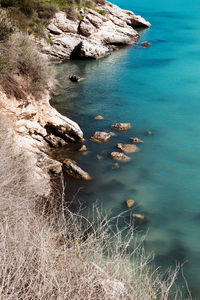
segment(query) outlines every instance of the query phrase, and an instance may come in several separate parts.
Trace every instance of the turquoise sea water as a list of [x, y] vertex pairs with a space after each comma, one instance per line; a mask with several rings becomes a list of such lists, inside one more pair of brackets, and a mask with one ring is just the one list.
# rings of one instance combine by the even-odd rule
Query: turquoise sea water
[[[142, 32], [140, 41], [148, 40], [153, 46], [145, 49], [138, 46], [126, 47], [115, 52], [109, 57], [95, 61], [72, 61], [58, 66], [58, 71], [62, 79], [61, 96], [54, 98], [54, 106], [61, 112], [79, 123], [84, 132], [89, 153], [86, 157], [81, 153], [72, 153], [72, 157], [79, 161], [79, 164], [93, 176], [93, 181], [87, 184], [81, 183], [83, 189], [78, 193], [79, 200], [90, 206], [95, 201], [107, 211], [115, 215], [127, 209], [123, 202], [127, 199], [135, 199], [137, 204], [135, 210], [148, 216], [150, 220], [145, 245], [147, 251], [154, 251], [156, 257], [155, 262], [160, 266], [174, 265], [178, 262], [185, 263], [184, 272], [194, 299], [200, 299], [200, 5], [200, 1], [176, 0], [171, 1], [161, 0], [144, 1], [116, 0], [112, 2], [143, 16], [152, 23], [152, 28]], [[128, 143], [131, 136], [136, 136], [144, 140], [144, 144], [139, 145], [140, 152], [131, 154], [132, 159], [130, 163], [120, 164], [121, 169], [111, 169], [114, 163], [110, 157], [110, 152], [115, 151], [117, 142]], [[119, 133], [106, 144], [99, 144], [89, 141], [89, 137], [97, 130], [111, 130], [111, 125], [116, 122], [131, 122], [132, 126], [131, 130], [123, 133]], [[83, 82], [76, 84], [69, 82], [66, 78], [70, 73], [85, 77]], [[95, 121], [94, 117], [99, 114], [103, 115], [105, 119], [101, 121]], [[154, 135], [146, 136], [146, 130], [151, 130]], [[102, 161], [96, 158], [97, 153], [103, 156]]]

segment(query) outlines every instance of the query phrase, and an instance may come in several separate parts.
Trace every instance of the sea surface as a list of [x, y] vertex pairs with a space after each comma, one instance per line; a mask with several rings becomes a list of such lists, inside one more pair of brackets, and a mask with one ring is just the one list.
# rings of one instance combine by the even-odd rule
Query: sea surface
[[[76, 197], [87, 207], [91, 207], [93, 203], [97, 203], [105, 212], [115, 215], [127, 210], [124, 200], [135, 199], [136, 205], [133, 211], [148, 216], [149, 222], [145, 227], [145, 247], [147, 251], [155, 253], [155, 263], [163, 267], [182, 262], [185, 276], [194, 299], [200, 299], [200, 1], [176, 0], [133, 0], [113, 0], [114, 3], [141, 15], [151, 22], [152, 28], [142, 31], [140, 42], [148, 40], [152, 45], [148, 48], [143, 48], [139, 45], [124, 47], [107, 57], [100, 60], [72, 61], [61, 64], [57, 68], [61, 83], [60, 91], [61, 95], [53, 99], [52, 103], [60, 112], [78, 122], [84, 132], [88, 151], [83, 153], [63, 148], [63, 153], [76, 159], [82, 167], [92, 175], [93, 180], [87, 184], [80, 182], [80, 187], [77, 191]], [[116, 149], [116, 143], [130, 143], [130, 137], [138, 137], [145, 142], [139, 145], [140, 151], [136, 153], [130, 154], [132, 161], [127, 163], [120, 163], [120, 169], [113, 168], [114, 163], [109, 154]], [[126, 132], [116, 133], [109, 143], [101, 144], [93, 142], [89, 139], [95, 131], [114, 131], [111, 127], [115, 122], [131, 122], [132, 128]], [[86, 78], [78, 84], [69, 81], [66, 77], [73, 74]], [[104, 120], [94, 120], [95, 115], [104, 115]], [[153, 135], [147, 135], [147, 131], [151, 131]], [[97, 154], [103, 158], [97, 159]], [[181, 299], [188, 299], [186, 295]]]

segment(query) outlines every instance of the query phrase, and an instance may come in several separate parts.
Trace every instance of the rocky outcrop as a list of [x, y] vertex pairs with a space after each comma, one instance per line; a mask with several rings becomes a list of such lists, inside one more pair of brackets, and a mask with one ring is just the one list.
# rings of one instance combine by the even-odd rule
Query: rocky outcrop
[[50, 98], [49, 91], [44, 92], [39, 100], [29, 94], [25, 100], [20, 100], [13, 97], [9, 99], [0, 87], [0, 105], [1, 113], [11, 120], [12, 134], [17, 146], [25, 151], [28, 156], [29, 165], [33, 172], [33, 177], [40, 182], [41, 190], [37, 192], [47, 196], [51, 191], [51, 173], [58, 174], [62, 172], [63, 168], [63, 164], [49, 157], [52, 148], [60, 147], [69, 143], [79, 142], [83, 142], [83, 134], [78, 124], [68, 118], [61, 115], [60, 113], [50, 106], [49, 101]]
[[81, 8], [79, 15], [81, 18], [74, 21], [67, 19], [65, 12], [57, 12], [47, 27], [47, 33], [50, 37], [52, 43], [48, 43], [44, 40], [37, 40], [41, 50], [48, 55], [51, 60], [61, 60], [73, 58], [95, 58], [95, 59], [103, 57], [109, 54], [120, 45], [130, 45], [136, 43], [139, 37], [138, 32], [134, 29], [141, 27], [147, 28], [152, 25], [140, 16], [135, 15], [133, 12], [124, 10], [113, 4], [107, 2], [103, 5], [96, 5], [95, 9]]

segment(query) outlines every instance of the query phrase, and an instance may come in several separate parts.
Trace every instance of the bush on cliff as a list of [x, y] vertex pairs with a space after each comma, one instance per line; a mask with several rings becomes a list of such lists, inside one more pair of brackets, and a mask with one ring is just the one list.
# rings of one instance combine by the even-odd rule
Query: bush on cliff
[[30, 39], [28, 35], [17, 32], [12, 34], [8, 40], [2, 44], [0, 44], [0, 83], [3, 87], [7, 94], [20, 98], [22, 94], [18, 94], [17, 90], [21, 91], [20, 90], [19, 85], [21, 85], [21, 90], [26, 93], [31, 93], [36, 95], [43, 91], [53, 82], [54, 78], [54, 73], [53, 69], [49, 64], [47, 60], [37, 49], [34, 43]]

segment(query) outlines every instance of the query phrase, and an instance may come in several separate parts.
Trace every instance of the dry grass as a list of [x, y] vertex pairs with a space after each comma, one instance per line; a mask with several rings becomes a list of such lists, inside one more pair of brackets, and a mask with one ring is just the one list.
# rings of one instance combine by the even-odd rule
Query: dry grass
[[[0, 265], [0, 299], [7, 300], [28, 300], [58, 299], [97, 300], [112, 300], [126, 299], [139, 300], [168, 299], [169, 295], [177, 274], [177, 270], [164, 276], [157, 271], [152, 271], [149, 264], [149, 259], [142, 248], [137, 246], [134, 251], [130, 251], [130, 246], [134, 239], [134, 233], [130, 231], [126, 238], [122, 237], [123, 233], [116, 229], [112, 230], [113, 219], [102, 218], [97, 209], [95, 213], [96, 217], [90, 221], [78, 214], [71, 213], [65, 206], [63, 188], [57, 196], [57, 200], [52, 198], [42, 202], [35, 192], [38, 183], [30, 183], [30, 170], [23, 155], [16, 151], [14, 144], [6, 138], [9, 134], [3, 128], [1, 122], [0, 149]], [[171, 299], [182, 299], [174, 291]], [[48, 214], [46, 207], [52, 207]], [[52, 205], [56, 200], [58, 205]]]

